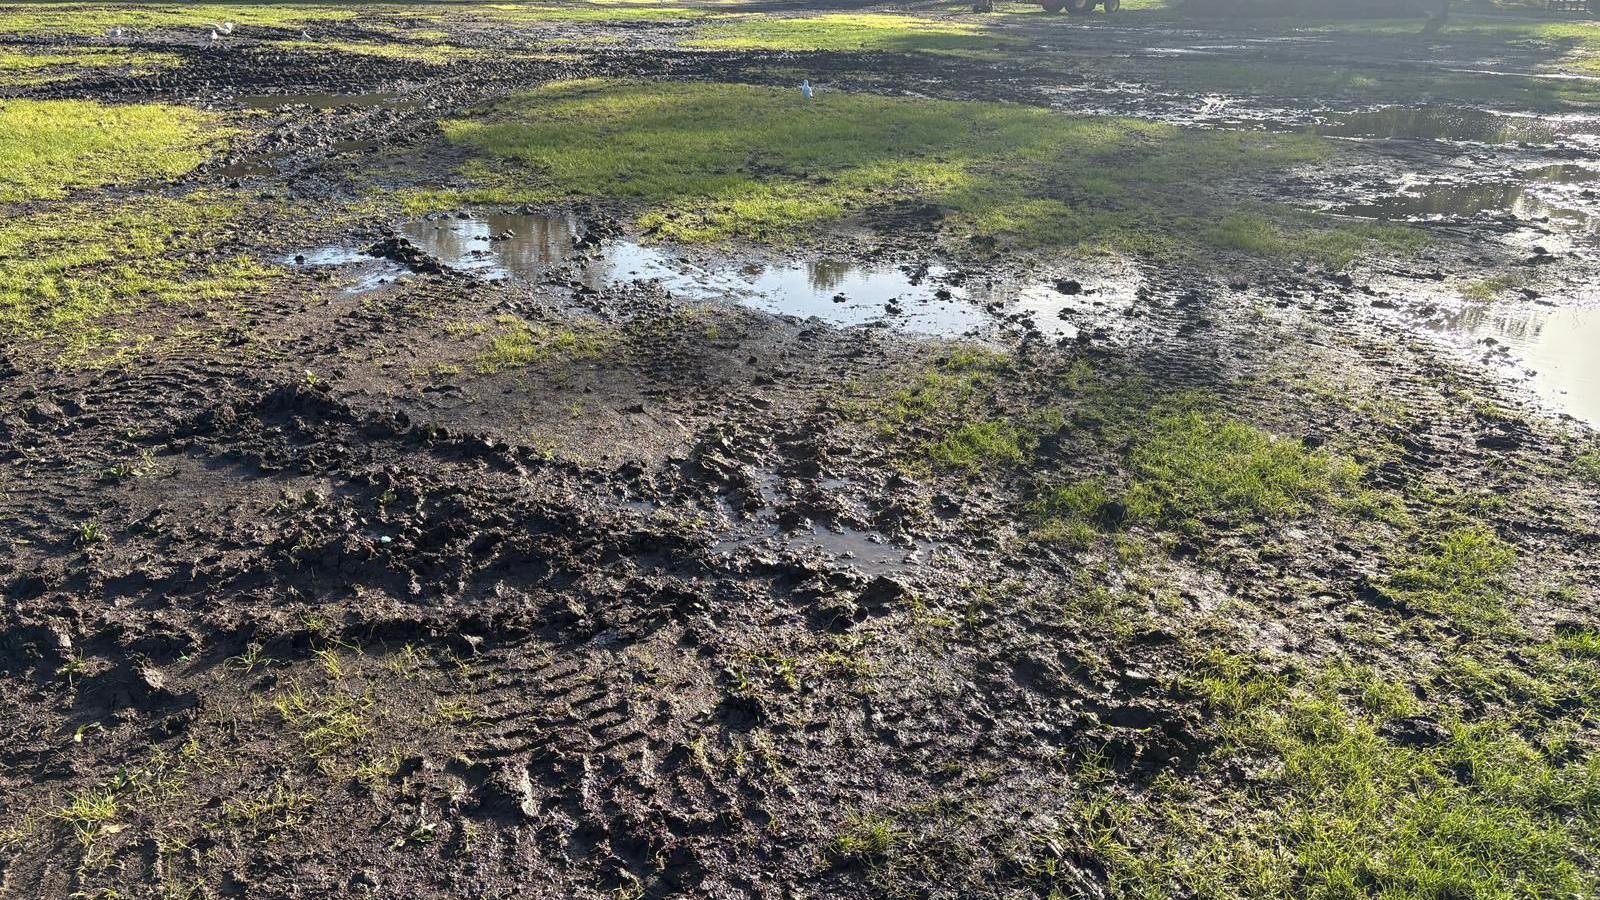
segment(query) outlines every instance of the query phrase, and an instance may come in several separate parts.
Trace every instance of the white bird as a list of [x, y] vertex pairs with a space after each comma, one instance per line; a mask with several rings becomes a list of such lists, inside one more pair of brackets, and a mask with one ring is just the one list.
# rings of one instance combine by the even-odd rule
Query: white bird
[[801, 92], [804, 99], [808, 101], [812, 99], [814, 94], [813, 89], [810, 85], [808, 78], [802, 81]]
[[123, 35], [123, 29], [119, 26], [112, 28], [109, 36], [113, 38], [120, 39]]
[[214, 30], [210, 32], [210, 42], [217, 42], [219, 39], [219, 34]]

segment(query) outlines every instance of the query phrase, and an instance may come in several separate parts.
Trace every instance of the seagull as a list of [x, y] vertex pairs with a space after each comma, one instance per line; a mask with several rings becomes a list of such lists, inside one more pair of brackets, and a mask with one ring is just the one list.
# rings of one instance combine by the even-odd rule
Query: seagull
[[210, 42], [217, 42], [219, 39], [219, 34], [214, 30], [210, 32]]
[[813, 89], [810, 85], [808, 79], [804, 79], [800, 89], [804, 99], [808, 101], [812, 99], [814, 94]]

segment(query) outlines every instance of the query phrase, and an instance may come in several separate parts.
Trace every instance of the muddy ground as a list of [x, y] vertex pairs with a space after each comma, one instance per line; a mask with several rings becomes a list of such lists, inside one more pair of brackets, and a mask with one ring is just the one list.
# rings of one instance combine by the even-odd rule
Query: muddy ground
[[[263, 201], [212, 252], [260, 260], [277, 274], [237, 304], [141, 308], [122, 323], [151, 341], [108, 365], [62, 364], [20, 341], [0, 348], [0, 697], [0, 894], [9, 897], [224, 897], [1507, 896], [1597, 884], [1593, 635], [1600, 598], [1600, 417], [1595, 308], [1599, 116], [1572, 104], [1452, 101], [1449, 123], [1376, 86], [1220, 88], [1181, 63], [1323, 65], [1411, 76], [1515, 79], [1544, 60], [1537, 44], [1418, 49], [1408, 38], [1304, 33], [1285, 23], [1004, 18], [988, 24], [1026, 43], [1012, 58], [895, 52], [688, 49], [684, 22], [570, 22], [502, 28], [467, 16], [415, 23], [391, 10], [318, 28], [317, 39], [397, 41], [425, 26], [433, 43], [495, 52], [442, 64], [275, 45], [296, 28], [244, 30], [221, 48], [193, 28], [148, 28], [129, 39], [183, 63], [152, 75], [97, 71], [3, 88], [6, 98], [178, 103], [231, 116], [239, 131], [215, 157], [174, 182], [83, 193], [230, 194]], [[670, 246], [642, 232], [628, 203], [606, 199], [409, 214], [383, 196], [390, 188], [458, 185], [461, 159], [435, 123], [537, 84], [580, 77], [793, 85], [799, 70], [822, 90], [1012, 103], [1213, 128], [1321, 129], [1343, 148], [1336, 160], [1252, 185], [1259, 200], [1377, 221], [1411, 220], [1434, 240], [1418, 252], [1368, 252], [1344, 266], [1283, 259], [1084, 256], [950, 244], [936, 212], [908, 203], [820, 229], [798, 245]], [[1550, 872], [1437, 829], [1425, 869], [1460, 852], [1474, 860], [1452, 889], [1376, 864], [1342, 894], [1275, 809], [1315, 816], [1290, 753], [1240, 737], [1242, 716], [1292, 699], [1332, 669], [1365, 673], [1332, 689], [1373, 753], [1445, 753], [1471, 724], [1500, 721], [1556, 783], [1588, 770], [1587, 787], [1532, 807]], [[1360, 470], [1341, 495], [1270, 510], [1237, 503], [1136, 519], [1129, 513], [1145, 429], [1193, 407]], [[1482, 528], [1517, 561], [1489, 579], [1496, 615], [1476, 618], [1404, 591], [1399, 573], [1441, 556], [1442, 536]], [[1096, 501], [1068, 540], [1041, 509], [1047, 486], [1096, 479], [1131, 490]], [[1031, 423], [1019, 456], [961, 458], [978, 421]], [[484, 340], [505, 332], [566, 336], [513, 366], [483, 363]], [[1441, 795], [1506, 800], [1457, 758]], [[7, 49], [99, 43], [103, 36], [11, 35]], [[1360, 707], [1359, 681], [1401, 696], [1386, 712]], [[1279, 687], [1244, 703], [1219, 698], [1218, 684]], [[1505, 139], [1507, 115], [1549, 126], [1534, 139]], [[930, 373], [971, 393], [929, 397]], [[1385, 810], [1352, 829], [1381, 839]], [[1539, 662], [1559, 644], [1564, 676]]]

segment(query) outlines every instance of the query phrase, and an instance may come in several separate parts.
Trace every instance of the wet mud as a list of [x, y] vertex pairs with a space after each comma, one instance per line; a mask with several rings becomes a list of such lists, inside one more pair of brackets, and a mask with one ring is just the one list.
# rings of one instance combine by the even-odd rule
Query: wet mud
[[[1547, 490], [1536, 473], [1590, 451], [1600, 422], [1599, 167], [1589, 126], [1518, 114], [1358, 108], [1282, 117], [1271, 128], [1336, 136], [1358, 148], [1322, 170], [1294, 173], [1263, 196], [1353, 219], [1412, 223], [1454, 239], [1422, 258], [1338, 270], [1236, 260], [1223, 272], [1172, 259], [943, 256], [927, 229], [861, 222], [800, 248], [666, 246], [599, 204], [467, 209], [424, 216], [353, 213], [399, 167], [412, 182], [449, 182], [455, 161], [439, 144], [437, 120], [540, 82], [588, 76], [778, 82], [799, 65], [819, 84], [921, 96], [1015, 101], [1079, 112], [1104, 111], [1118, 86], [1087, 71], [902, 54], [710, 52], [675, 49], [668, 27], [592, 28], [631, 40], [556, 58], [533, 52], [438, 64], [147, 35], [148, 47], [185, 57], [175, 72], [12, 88], [10, 96], [174, 101], [237, 115], [250, 126], [229, 152], [172, 187], [271, 195], [294, 214], [226, 246], [280, 270], [217, 351], [181, 349], [108, 370], [42, 369], [0, 349], [0, 597], [0, 796], [6, 797], [0, 896], [57, 898], [115, 890], [131, 896], [1109, 897], [1108, 873], [1062, 814], [1094, 789], [1085, 759], [1138, 788], [1194, 773], [1218, 739], [1202, 707], [1165, 687], [1194, 666], [1188, 637], [1230, 605], [1272, 611], [1242, 625], [1247, 646], [1309, 658], [1342, 642], [1378, 576], [1386, 539], [1332, 518], [1151, 537], [1147, 571], [1031, 535], [1037, 474], [1011, 467], [955, 473], [927, 463], [934, 425], [884, 426], [893, 398], [960, 354], [995, 354], [986, 416], [1062, 415], [1036, 451], [1040, 464], [1094, 478], [1125, 450], [1079, 383], [1088, 371], [1141, 404], [1197, 392], [1307, 448], [1333, 442], [1373, 463], [1366, 486], [1389, 491], [1440, 483], [1534, 499], [1503, 509], [1496, 530], [1536, 548], [1549, 567], [1596, 579], [1595, 493]], [[1201, 28], [1158, 34], [1110, 26], [1036, 40], [1118, 55], [1295, 53]], [[916, 864], [891, 872], [839, 849], [841, 821], [873, 808], [917, 815]], [[1209, 117], [1191, 95], [1171, 104], [1116, 101], [1114, 111], [1201, 128], [1262, 128], [1258, 115]], [[1060, 612], [1089, 602], [1095, 577], [1140, 607], [1135, 626], [1101, 630]], [[120, 804], [112, 827], [85, 832], [55, 812], [103, 790]], [[1527, 612], [1538, 628], [1595, 615], [1593, 590]], [[518, 365], [501, 367], [489, 353], [500, 335], [547, 341]], [[1351, 393], [1391, 398], [1406, 414], [1373, 419]], [[470, 28], [451, 37], [465, 47], [496, 46]], [[149, 314], [186, 328], [181, 309]]]

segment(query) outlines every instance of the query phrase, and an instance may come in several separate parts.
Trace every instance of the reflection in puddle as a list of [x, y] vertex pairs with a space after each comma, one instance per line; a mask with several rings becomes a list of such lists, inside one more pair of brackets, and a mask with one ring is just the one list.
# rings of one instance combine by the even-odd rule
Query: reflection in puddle
[[1530, 115], [1510, 115], [1480, 110], [1448, 107], [1400, 107], [1396, 106], [1367, 111], [1324, 114], [1321, 121], [1309, 128], [1312, 133], [1332, 137], [1365, 138], [1396, 140], [1440, 140], [1491, 143], [1522, 143], [1545, 144], [1554, 142], [1561, 132], [1544, 118]]
[[345, 293], [362, 293], [376, 289], [384, 284], [400, 280], [408, 276], [408, 270], [391, 260], [373, 257], [359, 249], [337, 246], [330, 246], [303, 251], [278, 258], [275, 262], [283, 266], [315, 268], [338, 268], [346, 277], [342, 286]]
[[660, 249], [625, 240], [607, 240], [595, 254], [586, 256], [579, 249], [580, 225], [571, 215], [516, 213], [422, 220], [405, 224], [400, 231], [411, 242], [448, 266], [490, 278], [518, 277], [535, 280], [560, 267], [584, 263], [562, 275], [595, 290], [626, 281], [655, 279], [675, 294], [694, 300], [730, 300], [774, 314], [817, 319], [839, 326], [862, 325], [892, 318], [896, 327], [911, 332], [957, 336], [982, 328], [987, 319], [970, 301], [967, 289], [950, 283], [951, 273], [938, 265], [909, 270], [893, 265], [859, 265], [825, 259], [705, 269], [680, 261]]
[[[638, 280], [653, 280], [684, 300], [729, 301], [776, 315], [818, 320], [837, 327], [877, 326], [925, 336], [983, 338], [1002, 328], [1023, 330], [1051, 340], [1107, 341], [1126, 329], [1143, 277], [1134, 265], [1083, 264], [1076, 274], [1086, 282], [1026, 275], [996, 279], [975, 276], [937, 264], [902, 265], [818, 259], [703, 267], [661, 249], [618, 238], [588, 243], [578, 217], [562, 213], [493, 213], [479, 216], [441, 216], [402, 224], [399, 234], [424, 253], [451, 268], [485, 278], [545, 281], [597, 290]], [[371, 290], [405, 270], [386, 260], [374, 261], [359, 250], [335, 246], [279, 259], [281, 265], [359, 266], [362, 276], [352, 290]]]
[[1431, 220], [1472, 217], [1484, 213], [1507, 214], [1519, 219], [1555, 218], [1577, 223], [1592, 233], [1596, 224], [1593, 217], [1582, 212], [1554, 205], [1535, 195], [1533, 189], [1520, 184], [1470, 184], [1436, 183], [1410, 186], [1398, 193], [1363, 201], [1332, 206], [1328, 211], [1335, 214], [1382, 220]]
[[1434, 323], [1436, 328], [1468, 334], [1477, 339], [1491, 338], [1507, 347], [1521, 368], [1532, 370], [1534, 387], [1541, 396], [1561, 410], [1600, 428], [1600, 306], [1555, 308], [1529, 305], [1470, 305]]

